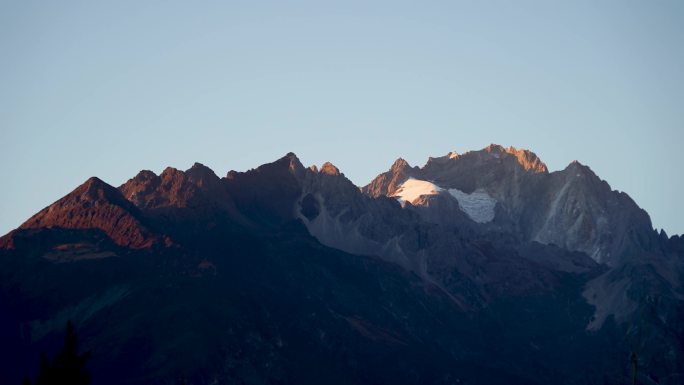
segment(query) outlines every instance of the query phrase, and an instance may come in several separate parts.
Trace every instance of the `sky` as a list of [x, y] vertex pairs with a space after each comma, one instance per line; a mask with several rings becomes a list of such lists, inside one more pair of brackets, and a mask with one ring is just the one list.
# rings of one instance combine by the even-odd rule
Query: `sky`
[[480, 149], [491, 143], [531, 149], [553, 170], [562, 169], [574, 159], [588, 165], [614, 189], [626, 192], [651, 215], [653, 226], [670, 234], [684, 234], [684, 157], [684, 1], [352, 1], [62, 1], [0, 0], [0, 234], [8, 232], [94, 175], [117, 187], [143, 168], [159, 173], [168, 165], [185, 170], [197, 161], [209, 166], [221, 177], [231, 170], [245, 171], [294, 151], [306, 166], [331, 161], [357, 185], [365, 185], [400, 156], [413, 165], [423, 165], [429, 156]]

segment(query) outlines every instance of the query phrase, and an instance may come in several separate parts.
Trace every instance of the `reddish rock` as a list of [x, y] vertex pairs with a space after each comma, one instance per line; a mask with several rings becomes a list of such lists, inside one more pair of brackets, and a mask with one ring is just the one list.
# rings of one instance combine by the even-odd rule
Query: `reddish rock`
[[158, 241], [158, 237], [142, 224], [142, 217], [138, 209], [130, 202], [116, 189], [96, 177], [93, 177], [64, 197], [39, 212], [21, 225], [19, 229], [44, 228], [86, 229], [94, 228], [100, 229], [118, 245], [135, 249], [150, 247]]

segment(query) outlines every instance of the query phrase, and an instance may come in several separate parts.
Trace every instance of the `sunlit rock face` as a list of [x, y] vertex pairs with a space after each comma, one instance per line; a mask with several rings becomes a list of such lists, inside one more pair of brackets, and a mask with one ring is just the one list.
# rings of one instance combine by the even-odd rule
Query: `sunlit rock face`
[[[591, 329], [600, 328], [609, 315], [623, 321], [635, 313], [644, 291], [634, 286], [635, 275], [629, 276], [623, 272], [633, 273], [639, 269], [624, 267], [640, 263], [652, 264], [656, 269], [666, 288], [658, 291], [672, 298], [679, 298], [680, 279], [674, 274], [663, 273], [669, 270], [680, 271], [681, 262], [662, 256], [662, 238], [653, 231], [648, 214], [637, 206], [627, 194], [612, 190], [608, 184], [596, 176], [590, 168], [574, 161], [563, 170], [551, 172], [535, 154], [530, 151], [491, 145], [482, 150], [431, 158], [423, 167], [412, 167], [400, 158], [389, 171], [380, 175], [361, 190], [372, 197], [386, 196], [398, 199], [404, 209], [416, 212], [426, 221], [437, 224], [442, 228], [454, 227], [473, 236], [488, 239], [503, 239], [507, 242], [520, 243], [534, 242], [556, 246], [564, 250], [580, 252], [599, 264], [612, 268], [606, 274], [588, 283], [584, 296], [598, 310], [587, 327]], [[427, 265], [453, 269], [445, 255], [450, 246], [437, 246], [433, 238], [432, 250], [426, 252]], [[433, 278], [444, 275], [439, 269], [432, 269], [429, 273]]]
[[[459, 201], [458, 209], [468, 214], [473, 221], [480, 224], [491, 223], [503, 226], [502, 230], [531, 241], [557, 245], [567, 249], [585, 252], [599, 263], [613, 264], [618, 256], [632, 250], [638, 251], [652, 246], [656, 241], [652, 235], [650, 219], [626, 194], [611, 190], [609, 185], [600, 179], [587, 167], [573, 161], [565, 170], [550, 173], [542, 161], [533, 152], [491, 145], [484, 149], [459, 155], [452, 152], [443, 157], [431, 158], [423, 168], [411, 167], [404, 161], [398, 160], [388, 172], [380, 175], [362, 190], [370, 196], [401, 196], [396, 190], [411, 192], [412, 203], [421, 192], [417, 181], [422, 181], [426, 198], [448, 191]], [[500, 217], [497, 222], [496, 212]]]
[[162, 238], [151, 231], [142, 213], [116, 189], [94, 176], [67, 195], [33, 216], [20, 226], [20, 229], [61, 228], [70, 229], [100, 229], [115, 243], [121, 246], [135, 248], [146, 248], [158, 243]]

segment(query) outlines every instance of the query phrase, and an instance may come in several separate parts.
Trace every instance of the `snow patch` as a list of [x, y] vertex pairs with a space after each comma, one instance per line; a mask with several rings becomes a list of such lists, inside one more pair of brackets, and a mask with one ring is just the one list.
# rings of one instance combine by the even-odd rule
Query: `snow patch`
[[409, 178], [408, 180], [401, 184], [392, 196], [396, 198], [401, 203], [405, 201], [411, 202], [423, 195], [436, 195], [443, 191], [444, 189], [430, 182], [413, 178]]
[[[474, 221], [480, 223], [486, 223], [492, 221], [495, 216], [495, 208], [497, 201], [486, 192], [482, 190], [477, 190], [470, 194], [467, 194], [457, 189], [448, 189], [447, 191], [457, 200], [460, 208], [463, 211]], [[422, 196], [437, 195], [446, 190], [428, 181], [411, 178], [401, 184], [392, 196], [397, 199], [400, 203], [407, 202], [412, 202]]]
[[495, 216], [495, 208], [497, 201], [486, 192], [482, 190], [477, 190], [470, 194], [467, 194], [457, 189], [449, 189], [448, 191], [453, 197], [457, 199], [460, 208], [474, 221], [480, 223], [486, 223], [492, 221]]

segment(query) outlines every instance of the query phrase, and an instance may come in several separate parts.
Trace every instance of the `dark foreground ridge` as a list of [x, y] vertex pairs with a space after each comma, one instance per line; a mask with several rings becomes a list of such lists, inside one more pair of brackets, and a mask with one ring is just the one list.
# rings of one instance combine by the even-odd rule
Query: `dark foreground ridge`
[[117, 189], [94, 177], [0, 239], [0, 384], [15, 384], [38, 375], [41, 352], [54, 357], [64, 340], [64, 324], [74, 322], [82, 350], [90, 352], [87, 370], [94, 384], [576, 384], [625, 384], [635, 375], [642, 384], [684, 384], [684, 238], [655, 232], [647, 214], [624, 193], [617, 192], [578, 161], [552, 173], [533, 152], [492, 145], [482, 150], [431, 158], [423, 167], [413, 167], [401, 158], [368, 185], [359, 189], [332, 163], [305, 168], [294, 154], [246, 172], [230, 171], [223, 179], [199, 162], [187, 171], [168, 168], [159, 175], [144, 170]]

